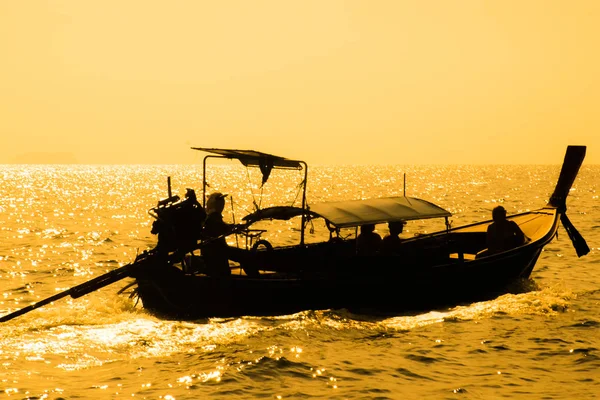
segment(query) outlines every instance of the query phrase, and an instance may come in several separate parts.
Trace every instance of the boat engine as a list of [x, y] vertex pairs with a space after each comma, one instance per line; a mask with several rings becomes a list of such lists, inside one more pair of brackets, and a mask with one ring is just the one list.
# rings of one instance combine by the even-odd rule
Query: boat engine
[[197, 248], [197, 243], [200, 238], [206, 216], [206, 212], [197, 200], [194, 190], [187, 188], [184, 200], [180, 200], [179, 196], [169, 196], [169, 198], [159, 201], [157, 206], [150, 210], [149, 214], [156, 218], [152, 225], [151, 233], [158, 235], [158, 242], [155, 249], [161, 253], [166, 254], [177, 251], [183, 255]]

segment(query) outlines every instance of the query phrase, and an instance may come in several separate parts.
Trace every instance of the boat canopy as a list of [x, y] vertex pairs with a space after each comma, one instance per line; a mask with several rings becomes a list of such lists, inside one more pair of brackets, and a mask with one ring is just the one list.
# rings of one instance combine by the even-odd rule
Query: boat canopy
[[239, 160], [244, 166], [262, 167], [263, 169], [266, 165], [272, 168], [287, 169], [302, 169], [303, 162], [298, 160], [293, 160], [257, 151], [251, 150], [220, 149], [216, 148], [208, 148], [192, 147], [192, 149], [211, 153], [226, 158]]
[[451, 213], [434, 204], [424, 200], [412, 197], [386, 197], [386, 198], [318, 203], [310, 206], [310, 211], [321, 216], [339, 228], [359, 226], [365, 224], [374, 224], [387, 222], [449, 217]]
[[287, 206], [275, 206], [257, 210], [257, 211], [243, 217], [242, 220], [243, 220], [250, 224], [262, 220], [271, 219], [284, 220], [288, 220], [294, 217], [304, 215], [308, 215], [312, 217], [318, 217], [320, 216], [310, 211], [305, 210], [301, 207]]

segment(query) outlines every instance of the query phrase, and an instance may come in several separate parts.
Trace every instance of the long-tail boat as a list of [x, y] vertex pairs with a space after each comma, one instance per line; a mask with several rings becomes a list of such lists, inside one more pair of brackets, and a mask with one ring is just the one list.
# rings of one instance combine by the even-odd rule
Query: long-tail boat
[[[204, 158], [203, 199], [207, 194], [206, 170], [208, 158], [217, 157], [238, 160], [244, 165], [260, 167], [265, 181], [273, 168], [299, 169], [304, 171], [301, 206], [278, 206], [259, 209], [243, 218], [244, 223], [236, 233], [244, 236], [243, 246], [229, 245], [228, 256], [233, 268], [240, 272], [227, 277], [212, 277], [202, 272], [202, 238], [198, 243], [200, 255], [188, 257], [181, 263], [136, 270], [137, 291], [146, 309], [168, 317], [192, 319], [216, 316], [279, 314], [309, 309], [343, 308], [400, 311], [409, 311], [473, 301], [503, 293], [512, 282], [529, 277], [543, 248], [555, 237], [560, 220], [571, 238], [580, 256], [588, 252], [587, 244], [566, 216], [566, 199], [585, 155], [585, 146], [569, 146], [556, 188], [548, 203], [539, 209], [509, 216], [521, 229], [527, 240], [515, 247], [492, 254], [487, 249], [487, 230], [493, 219], [452, 229], [448, 220], [451, 213], [428, 201], [406, 196], [320, 203], [308, 205], [306, 197], [307, 165], [303, 162], [254, 151], [196, 148], [211, 154]], [[356, 235], [344, 236], [339, 232], [365, 225], [438, 218], [445, 220], [445, 230], [404, 240], [394, 253], [378, 252], [366, 255], [357, 251]], [[264, 220], [287, 220], [299, 218], [299, 242], [294, 245], [275, 246], [260, 237], [263, 230], [251, 228]], [[329, 237], [318, 243], [305, 243], [307, 224], [322, 220], [329, 230]], [[155, 208], [157, 217], [161, 208]]]
[[[188, 189], [184, 199], [172, 194], [169, 181], [168, 196], [149, 211], [154, 216], [153, 233], [159, 234], [157, 246], [140, 254], [134, 262], [80, 285], [0, 318], [1, 323], [66, 296], [76, 298], [127, 277], [134, 277], [136, 286], [134, 290], [146, 309], [165, 318], [194, 320], [211, 317], [287, 314], [303, 310], [341, 308], [380, 311], [405, 312], [448, 306], [490, 298], [506, 292], [512, 283], [529, 278], [543, 249], [556, 235], [561, 222], [580, 257], [590, 252], [586, 242], [566, 216], [566, 199], [585, 156], [585, 146], [569, 146], [555, 189], [547, 204], [536, 210], [508, 216], [523, 232], [525, 240], [501, 251], [491, 252], [488, 245], [488, 227], [493, 223], [493, 219], [458, 227], [451, 227], [449, 220], [451, 213], [426, 200], [404, 196], [309, 204], [306, 197], [308, 167], [305, 162], [251, 150], [192, 148], [207, 153], [203, 161], [202, 205], [197, 198], [194, 190]], [[275, 169], [294, 169], [303, 172], [301, 204], [297, 206], [285, 205], [257, 209], [247, 215], [227, 233], [244, 237], [237, 245], [227, 244], [225, 253], [233, 272], [224, 276], [212, 274], [203, 250], [220, 237], [208, 237], [203, 230], [207, 205], [207, 161], [213, 158], [237, 160], [247, 167], [261, 169], [263, 184]], [[443, 219], [445, 228], [433, 233], [407, 238], [392, 251], [374, 251], [364, 255], [357, 246], [358, 228], [365, 225], [411, 221], [424, 219]], [[267, 220], [296, 220], [299, 224], [299, 241], [292, 245], [274, 245], [264, 238], [266, 231], [255, 227]], [[323, 222], [329, 234], [320, 241], [308, 243], [306, 239], [307, 226]]]

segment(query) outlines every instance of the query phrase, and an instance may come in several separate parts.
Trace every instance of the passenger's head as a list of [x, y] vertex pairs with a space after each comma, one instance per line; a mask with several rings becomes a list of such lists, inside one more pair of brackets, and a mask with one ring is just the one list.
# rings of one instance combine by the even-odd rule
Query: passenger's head
[[228, 194], [223, 194], [219, 192], [216, 192], [211, 194], [208, 198], [206, 205], [207, 213], [212, 213], [216, 212], [220, 213], [223, 211], [225, 204], [225, 198]]
[[389, 222], [388, 225], [389, 231], [391, 235], [398, 235], [403, 232], [403, 228], [406, 223], [407, 222], [402, 221], [392, 221], [394, 222]]
[[492, 212], [492, 217], [494, 221], [498, 221], [505, 220], [507, 212], [503, 206], [498, 206], [494, 208]]
[[368, 233], [372, 233], [374, 231], [375, 227], [375, 225], [373, 224], [364, 224], [366, 225], [362, 225], [360, 230], [362, 234]]
[[195, 202], [197, 201], [197, 198], [194, 190], [189, 188], [186, 188], [186, 192], [185, 197], [186, 199], [190, 199], [190, 201]]

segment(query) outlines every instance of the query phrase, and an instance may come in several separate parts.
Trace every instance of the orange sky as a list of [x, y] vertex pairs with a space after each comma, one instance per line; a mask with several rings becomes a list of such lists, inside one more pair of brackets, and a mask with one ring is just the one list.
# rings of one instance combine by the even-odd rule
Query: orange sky
[[600, 22], [600, 1], [404, 1], [400, 0], [380, 1], [197, 1], [107, 0], [96, 2], [73, 0], [39, 1], [0, 1], [0, 163], [48, 160], [87, 163], [187, 163], [202, 160], [189, 146], [254, 149], [320, 164], [537, 163], [561, 163], [566, 144], [588, 144], [587, 164], [600, 164]]

